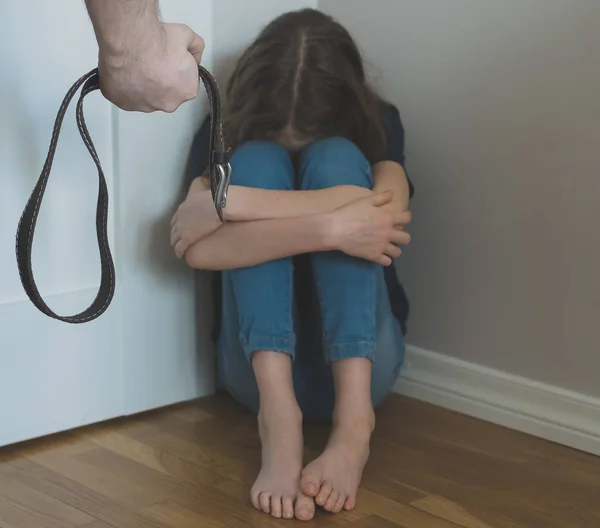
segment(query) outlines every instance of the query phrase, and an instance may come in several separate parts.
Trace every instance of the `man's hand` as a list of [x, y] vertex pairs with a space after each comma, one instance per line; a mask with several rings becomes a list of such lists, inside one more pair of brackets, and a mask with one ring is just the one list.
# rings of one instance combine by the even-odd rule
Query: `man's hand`
[[392, 200], [392, 191], [387, 191], [355, 201], [328, 214], [329, 221], [326, 227], [327, 245], [347, 254], [387, 266], [391, 265], [392, 259], [400, 256], [401, 251], [398, 245], [404, 245], [410, 243], [410, 235], [404, 231], [404, 227], [411, 221], [411, 213], [407, 211], [399, 213], [386, 212], [382, 207]]
[[198, 68], [204, 49], [204, 40], [185, 25], [159, 23], [157, 27], [137, 39], [132, 39], [127, 48], [117, 52], [100, 48], [99, 61], [100, 86], [104, 96], [114, 104], [123, 110], [149, 112], [157, 111], [173, 112], [183, 103], [197, 97], [199, 85]]
[[123, 110], [148, 112], [159, 111], [173, 112], [183, 103], [196, 97], [199, 85], [198, 69], [204, 49], [204, 40], [186, 25], [161, 23], [157, 0], [85, 0], [99, 46], [99, 61], [100, 87], [105, 97]]
[[191, 245], [210, 234], [220, 227], [221, 223], [214, 207], [210, 190], [201, 190], [201, 191], [190, 193], [184, 202], [180, 205], [171, 222], [171, 244], [178, 258], [182, 258]]

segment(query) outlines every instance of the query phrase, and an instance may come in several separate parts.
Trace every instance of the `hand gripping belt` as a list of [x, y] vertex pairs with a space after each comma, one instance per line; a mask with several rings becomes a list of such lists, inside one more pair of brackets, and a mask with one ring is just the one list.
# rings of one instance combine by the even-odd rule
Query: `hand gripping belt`
[[[16, 256], [21, 282], [31, 302], [43, 313], [52, 318], [68, 323], [78, 324], [92, 321], [104, 313], [113, 299], [115, 288], [115, 269], [108, 241], [107, 217], [109, 199], [107, 185], [100, 161], [86, 125], [83, 110], [83, 101], [86, 95], [100, 88], [98, 69], [96, 68], [78, 79], [67, 93], [59, 109], [54, 125], [47, 157], [37, 183], [23, 211], [16, 234]], [[89, 307], [78, 314], [62, 316], [51, 310], [42, 298], [35, 282], [32, 269], [32, 247], [38, 215], [50, 174], [63, 120], [71, 101], [81, 87], [81, 92], [76, 108], [76, 121], [81, 136], [98, 170], [99, 188], [96, 212], [96, 230], [101, 263], [101, 280], [97, 295]], [[198, 70], [208, 95], [211, 115], [211, 130], [209, 148], [209, 174], [211, 191], [214, 205], [220, 219], [224, 222], [223, 210], [226, 204], [227, 192], [231, 177], [230, 154], [225, 144], [222, 125], [222, 104], [219, 89], [213, 76], [203, 67], [199, 65]]]

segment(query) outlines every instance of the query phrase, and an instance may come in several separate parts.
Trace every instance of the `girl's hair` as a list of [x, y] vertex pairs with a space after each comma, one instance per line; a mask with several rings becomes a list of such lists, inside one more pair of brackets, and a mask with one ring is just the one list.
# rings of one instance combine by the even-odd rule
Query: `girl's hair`
[[227, 102], [224, 118], [224, 130], [228, 143], [234, 148], [249, 140], [278, 140], [287, 135], [298, 141], [308, 142], [327, 137], [342, 136], [354, 142], [373, 164], [384, 148], [385, 138], [381, 123], [379, 97], [367, 86], [361, 54], [347, 30], [332, 18], [317, 10], [305, 9], [284, 14], [269, 23], [239, 59], [226, 90]]

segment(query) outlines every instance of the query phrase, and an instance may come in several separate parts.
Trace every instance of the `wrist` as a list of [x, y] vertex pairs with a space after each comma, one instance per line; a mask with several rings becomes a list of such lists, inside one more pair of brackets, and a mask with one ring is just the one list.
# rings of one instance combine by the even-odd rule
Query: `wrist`
[[143, 31], [137, 32], [133, 31], [122, 33], [115, 33], [109, 36], [105, 36], [98, 40], [99, 46], [99, 54], [104, 64], [111, 68], [129, 67], [132, 61], [138, 62], [140, 56], [146, 58], [153, 55], [157, 60], [160, 54], [152, 51], [163, 41], [164, 29], [161, 22], [156, 21], [152, 21], [144, 26]]
[[159, 18], [157, 0], [139, 0], [135, 2], [124, 1], [111, 2], [111, 8], [107, 10], [106, 5], [107, 0], [86, 0], [88, 10], [97, 39], [100, 54], [103, 61], [113, 62], [117, 65], [123, 61], [125, 57], [131, 56], [136, 49], [144, 49], [150, 46], [159, 39], [162, 31], [162, 24]]
[[329, 212], [313, 216], [312, 218], [316, 219], [316, 224], [315, 228], [319, 238], [319, 242], [323, 251], [333, 251], [339, 249], [339, 230], [337, 225], [335, 212]]

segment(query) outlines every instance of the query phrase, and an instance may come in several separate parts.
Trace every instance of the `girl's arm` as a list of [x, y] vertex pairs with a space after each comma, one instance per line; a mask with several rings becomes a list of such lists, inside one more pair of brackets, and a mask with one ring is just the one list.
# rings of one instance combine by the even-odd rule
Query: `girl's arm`
[[212, 233], [192, 244], [185, 253], [185, 259], [189, 267], [206, 270], [223, 270], [244, 268], [294, 255], [328, 250], [332, 249], [327, 235], [329, 219], [324, 215], [312, 215], [299, 217], [226, 223]]
[[400, 229], [410, 221], [410, 212], [405, 212], [398, 214], [385, 211], [383, 207], [393, 198], [391, 192], [367, 196], [331, 212], [291, 218], [226, 223], [210, 234], [192, 244], [184, 255], [189, 267], [207, 270], [223, 270], [243, 268], [299, 254], [335, 250], [387, 266], [391, 264], [392, 258], [400, 255], [400, 250], [396, 245], [409, 243], [411, 237]]
[[[320, 190], [302, 191], [291, 191], [269, 190], [231, 185], [229, 189], [227, 203], [224, 213], [227, 220], [236, 222], [243, 221], [285, 218], [318, 214], [334, 210], [360, 198], [371, 195], [373, 191], [353, 185], [338, 186]], [[391, 161], [378, 162], [373, 168], [374, 188], [375, 193], [391, 190], [394, 196], [393, 201], [385, 207], [391, 211], [403, 211], [408, 208], [409, 200], [409, 189], [407, 177], [401, 165]]]
[[378, 193], [391, 190], [393, 194], [393, 198], [391, 202], [385, 205], [384, 209], [391, 212], [400, 212], [408, 210], [410, 197], [410, 190], [408, 180], [405, 172], [403, 168], [399, 163], [391, 161], [383, 161], [373, 165], [374, 192]]
[[[361, 197], [367, 197], [373, 194], [371, 190], [349, 185], [316, 191], [284, 191], [266, 190], [237, 186], [231, 186], [228, 193], [227, 205], [224, 211], [226, 220], [235, 223], [246, 221], [281, 219], [317, 215], [334, 210]], [[183, 203], [179, 206], [172, 219], [171, 242], [177, 256], [182, 257], [188, 252], [192, 244], [202, 240], [217, 230], [221, 232], [221, 225], [213, 206], [207, 178], [201, 177], [194, 180]]]
[[303, 191], [269, 190], [231, 185], [228, 192], [227, 205], [224, 211], [226, 220], [237, 222], [244, 221], [286, 218], [318, 214], [334, 210], [353, 201], [370, 195], [372, 191], [357, 186], [351, 185], [338, 186], [320, 190], [311, 190]]
[[[374, 191], [355, 186], [341, 186], [318, 191], [264, 191], [260, 189], [241, 187], [229, 187], [238, 190], [237, 199], [242, 199], [246, 190], [246, 199], [256, 198], [262, 194], [273, 206], [271, 213], [276, 213], [280, 217], [226, 223], [189, 246], [184, 252], [187, 263], [193, 268], [209, 270], [223, 270], [247, 267], [293, 255], [336, 249], [352, 253], [352, 248], [341, 249], [331, 234], [331, 223], [337, 216], [325, 214], [346, 205], [346, 210], [352, 211], [350, 204], [358, 199], [376, 195], [391, 190], [391, 196], [378, 209], [393, 216], [397, 230], [401, 230], [410, 220], [410, 216], [402, 216], [400, 220], [398, 215], [407, 209], [409, 192], [407, 179], [401, 165], [394, 162], [380, 162], [373, 167], [373, 172], [375, 187]], [[238, 213], [246, 206], [250, 215], [256, 210], [255, 219], [267, 205], [263, 200], [261, 208], [254, 204], [235, 203], [232, 208]], [[390, 256], [399, 256], [394, 249], [386, 247], [387, 252], [372, 256], [371, 260], [387, 266], [391, 261]], [[198, 192], [207, 192], [209, 187], [205, 178], [198, 178], [192, 182], [188, 196]], [[389, 240], [394, 243], [408, 243], [409, 239], [393, 240]], [[227, 210], [234, 203], [228, 195]], [[322, 201], [320, 196], [330, 196]], [[309, 197], [316, 198], [312, 204]], [[324, 191], [337, 191], [328, 194]], [[295, 195], [301, 196], [296, 201]]]

